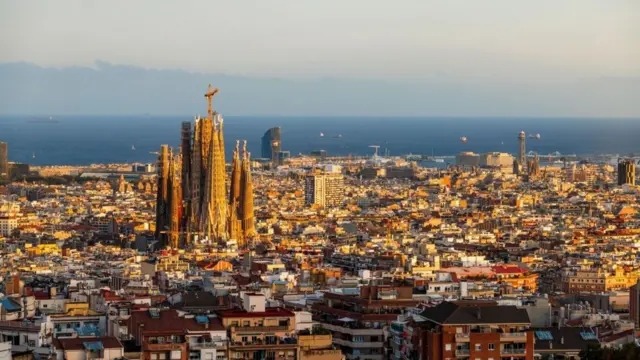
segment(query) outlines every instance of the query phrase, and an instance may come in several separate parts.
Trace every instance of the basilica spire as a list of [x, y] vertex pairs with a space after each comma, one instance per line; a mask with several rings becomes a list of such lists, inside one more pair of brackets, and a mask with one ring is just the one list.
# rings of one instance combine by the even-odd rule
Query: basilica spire
[[242, 226], [242, 218], [240, 210], [241, 192], [241, 177], [242, 165], [240, 159], [240, 146], [239, 141], [236, 141], [235, 149], [233, 154], [229, 196], [229, 209], [230, 213], [229, 224], [228, 226], [230, 239], [234, 239], [241, 243], [243, 237]]
[[247, 149], [247, 142], [245, 141], [243, 145], [243, 154], [241, 174], [241, 197], [242, 201], [241, 205], [242, 223], [242, 228], [245, 242], [254, 237], [255, 235], [254, 207], [253, 190], [253, 186], [251, 174], [250, 154]]

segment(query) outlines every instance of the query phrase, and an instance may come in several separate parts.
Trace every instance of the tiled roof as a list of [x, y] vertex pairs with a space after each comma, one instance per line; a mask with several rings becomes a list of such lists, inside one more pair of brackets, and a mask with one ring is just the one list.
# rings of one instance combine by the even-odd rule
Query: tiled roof
[[518, 308], [514, 306], [461, 306], [455, 303], [445, 301], [432, 308], [428, 308], [423, 312], [420, 315], [434, 322], [445, 325], [464, 324], [476, 324], [480, 323], [485, 324], [530, 324], [530, 320], [526, 310]]
[[93, 337], [71, 338], [58, 339], [58, 338], [53, 339], [52, 342], [54, 348], [61, 349], [69, 351], [80, 350], [85, 350], [85, 343], [94, 343], [101, 342], [104, 349], [114, 349], [123, 348], [123, 346], [117, 338], [112, 336], [107, 336], [105, 337]]
[[221, 318], [228, 318], [251, 317], [291, 317], [296, 315], [292, 312], [283, 308], [276, 307], [274, 308], [266, 308], [264, 312], [248, 312], [244, 310], [227, 310], [218, 312]]

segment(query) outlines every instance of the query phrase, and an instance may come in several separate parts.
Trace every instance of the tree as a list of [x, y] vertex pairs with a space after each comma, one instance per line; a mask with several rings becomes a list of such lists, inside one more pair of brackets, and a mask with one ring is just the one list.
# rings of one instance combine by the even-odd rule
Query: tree
[[633, 343], [629, 343], [618, 349], [612, 348], [602, 348], [599, 344], [595, 345], [589, 345], [586, 349], [582, 350], [579, 354], [581, 360], [635, 360], [640, 359], [640, 349]]

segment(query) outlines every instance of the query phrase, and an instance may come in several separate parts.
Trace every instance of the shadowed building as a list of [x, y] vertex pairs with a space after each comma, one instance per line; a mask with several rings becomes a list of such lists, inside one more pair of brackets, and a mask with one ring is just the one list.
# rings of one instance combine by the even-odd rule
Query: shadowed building
[[248, 240], [255, 235], [253, 196], [253, 189], [251, 176], [250, 159], [250, 155], [247, 150], [245, 141], [242, 152], [242, 156], [240, 156], [239, 142], [237, 142], [233, 157], [230, 186], [229, 201], [230, 216], [229, 217], [229, 237], [238, 241], [238, 245], [242, 247], [246, 245]]
[[163, 246], [169, 245], [175, 248], [179, 247], [179, 238], [180, 224], [183, 217], [182, 200], [182, 188], [180, 170], [181, 155], [174, 156], [171, 149], [166, 145], [162, 145], [161, 150], [158, 154], [158, 166], [156, 209], [156, 238], [159, 239]]
[[9, 177], [8, 156], [8, 144], [4, 142], [0, 142], [0, 179], [7, 178]]
[[262, 138], [261, 143], [261, 156], [264, 158], [271, 159], [274, 164], [278, 161], [277, 155], [281, 150], [281, 127], [273, 127], [266, 131]]
[[633, 160], [622, 160], [618, 162], [618, 185], [625, 185], [623, 184], [635, 185], [635, 178], [636, 166]]

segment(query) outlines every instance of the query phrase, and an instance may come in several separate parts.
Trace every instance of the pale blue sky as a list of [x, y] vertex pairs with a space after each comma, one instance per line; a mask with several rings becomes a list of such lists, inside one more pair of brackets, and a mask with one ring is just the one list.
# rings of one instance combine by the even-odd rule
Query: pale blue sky
[[590, 77], [640, 77], [640, 0], [394, 0], [130, 0], [93, 1], [89, 0], [2, 0], [0, 4], [0, 62], [26, 61], [45, 66], [91, 65], [95, 60], [153, 68], [173, 68], [216, 73], [285, 77], [307, 77], [328, 76], [365, 78], [414, 77], [422, 78], [443, 77], [458, 78], [465, 82], [504, 81], [542, 82]]

